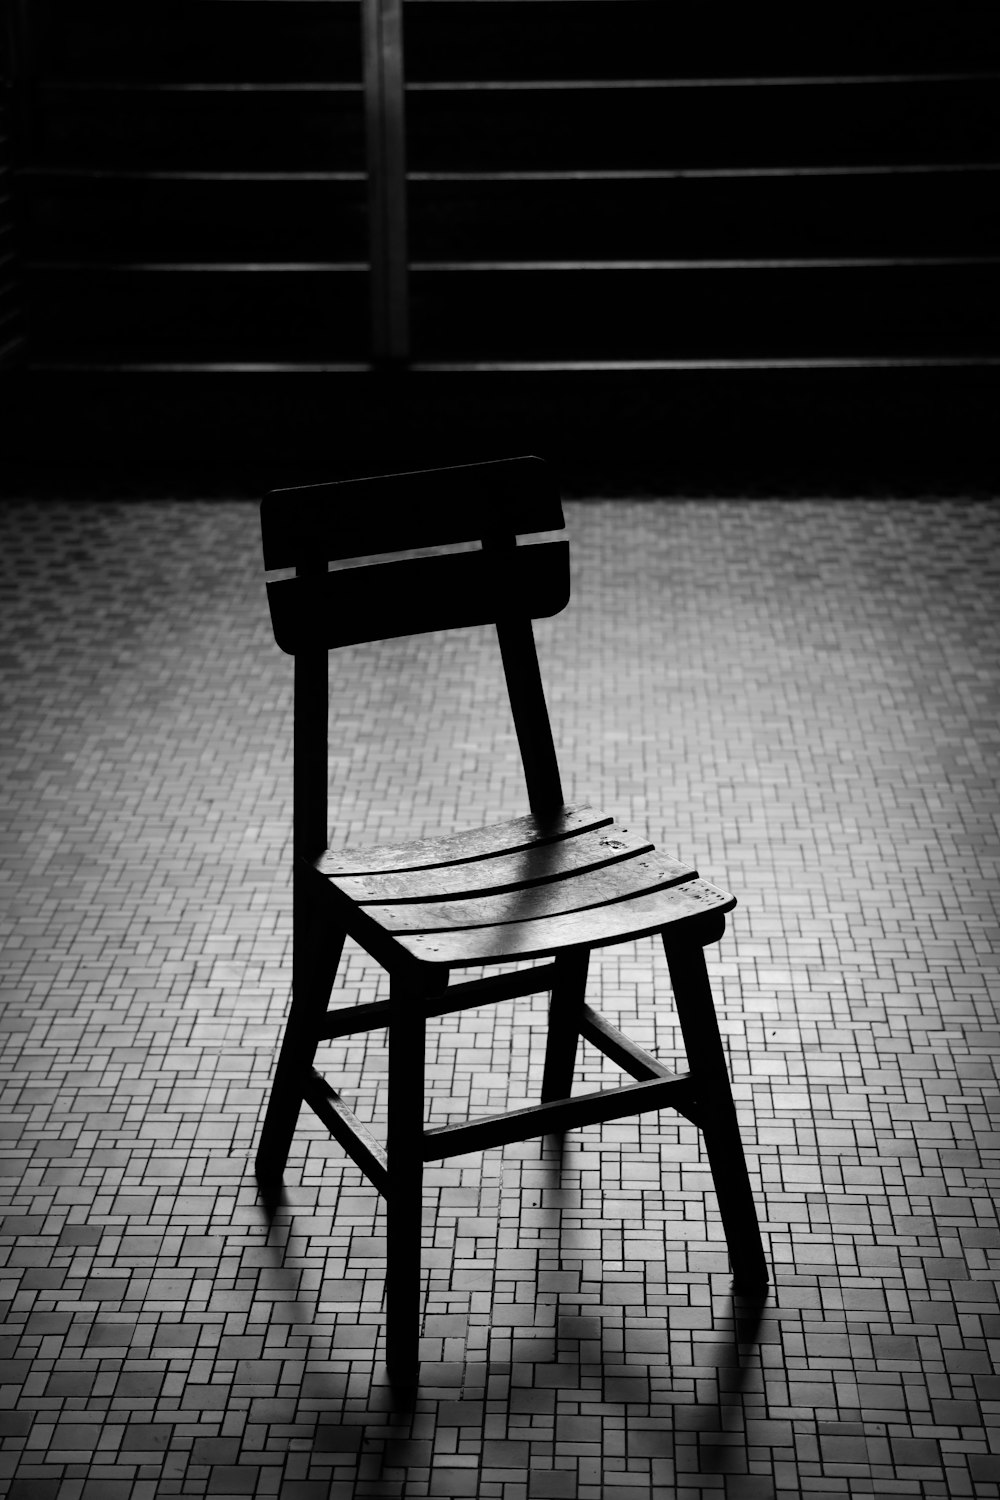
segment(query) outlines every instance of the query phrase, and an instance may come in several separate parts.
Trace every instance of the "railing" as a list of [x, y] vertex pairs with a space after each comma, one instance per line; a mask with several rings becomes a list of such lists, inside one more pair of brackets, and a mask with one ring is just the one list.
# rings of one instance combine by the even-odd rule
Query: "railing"
[[405, 140], [405, 89], [403, 51], [403, 0], [362, 0], [364, 84], [369, 200], [373, 362], [384, 367], [405, 363], [409, 353], [409, 317]]

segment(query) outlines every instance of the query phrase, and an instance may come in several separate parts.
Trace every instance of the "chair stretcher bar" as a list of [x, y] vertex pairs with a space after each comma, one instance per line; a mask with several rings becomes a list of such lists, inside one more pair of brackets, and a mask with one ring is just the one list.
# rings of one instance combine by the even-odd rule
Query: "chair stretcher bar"
[[[406, 1002], [420, 1006], [424, 1017], [429, 1018], [550, 989], [555, 977], [555, 963], [549, 962], [533, 968], [457, 984], [423, 1000]], [[390, 1003], [386, 1000], [344, 1008], [326, 1015], [319, 1029], [321, 1040], [328, 1040], [388, 1025], [391, 1018]]]
[[362, 1122], [320, 1074], [314, 1070], [309, 1083], [303, 1094], [303, 1099], [342, 1147], [384, 1197], [388, 1186], [388, 1161], [386, 1152]]
[[425, 1131], [423, 1141], [423, 1157], [425, 1161], [437, 1160], [583, 1126], [621, 1118], [670, 1105], [685, 1114], [692, 1085], [689, 1075], [672, 1075], [502, 1113]]

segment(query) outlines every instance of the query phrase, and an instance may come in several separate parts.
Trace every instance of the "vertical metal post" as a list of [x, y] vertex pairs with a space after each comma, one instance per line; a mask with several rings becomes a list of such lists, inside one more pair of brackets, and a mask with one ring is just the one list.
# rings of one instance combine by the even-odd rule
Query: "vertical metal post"
[[382, 364], [400, 364], [409, 357], [409, 317], [406, 197], [404, 64], [403, 60], [403, 0], [362, 0], [364, 77], [369, 204], [373, 361]]

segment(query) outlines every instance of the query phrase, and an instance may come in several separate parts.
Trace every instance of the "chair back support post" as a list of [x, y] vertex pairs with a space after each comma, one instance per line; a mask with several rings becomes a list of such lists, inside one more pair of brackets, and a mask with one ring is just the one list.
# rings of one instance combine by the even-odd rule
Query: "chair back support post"
[[[293, 845], [295, 858], [315, 859], [326, 848], [328, 839], [328, 752], [329, 658], [326, 644], [320, 641], [314, 645], [302, 646], [294, 656], [293, 776]], [[298, 564], [297, 577], [324, 577], [328, 570], [323, 558]]]
[[[531, 616], [511, 613], [503, 616], [495, 622], [510, 704], [521, 756], [531, 811], [537, 816], [555, 815], [564, 805], [559, 768], [540, 671]], [[483, 551], [514, 551], [517, 545], [515, 536], [483, 538]]]
[[522, 761], [531, 811], [537, 816], [550, 816], [558, 813], [564, 804], [560, 774], [540, 672], [531, 619], [509, 617], [498, 621], [496, 626], [510, 703]]
[[293, 840], [295, 856], [314, 859], [326, 848], [328, 836], [327, 775], [328, 747], [328, 652], [303, 649], [296, 654], [294, 667], [295, 693], [293, 740]]

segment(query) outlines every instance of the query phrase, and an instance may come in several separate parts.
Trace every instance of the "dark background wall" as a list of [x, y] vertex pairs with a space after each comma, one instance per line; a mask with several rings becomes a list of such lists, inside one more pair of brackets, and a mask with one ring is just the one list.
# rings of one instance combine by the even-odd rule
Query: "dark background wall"
[[5, 119], [14, 170], [5, 172], [4, 339], [8, 458], [16, 473], [127, 473], [135, 484], [259, 489], [263, 475], [320, 477], [533, 449], [558, 462], [570, 489], [865, 491], [988, 490], [996, 480], [991, 444], [1000, 332], [1000, 136], [997, 129], [1000, 58], [993, 6], [679, 7], [660, 0], [404, 0], [411, 360], [394, 370], [372, 364], [361, 12], [359, 0], [146, 0], [142, 6], [62, 0], [7, 0]]

